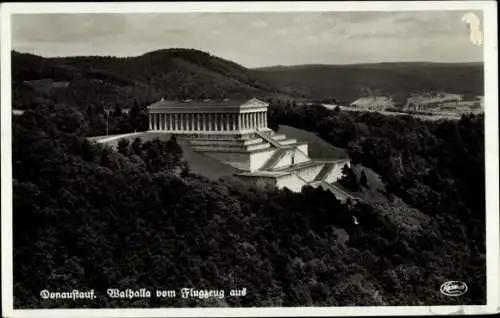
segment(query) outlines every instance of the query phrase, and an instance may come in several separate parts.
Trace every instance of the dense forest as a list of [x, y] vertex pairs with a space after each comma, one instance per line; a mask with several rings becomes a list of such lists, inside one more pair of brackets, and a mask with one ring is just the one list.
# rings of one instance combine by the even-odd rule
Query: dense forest
[[136, 104], [150, 103], [161, 98], [188, 99], [243, 99], [254, 97], [266, 99], [270, 97], [279, 98], [293, 98], [301, 95], [292, 89], [282, 89], [276, 85], [272, 85], [254, 75], [247, 69], [237, 64], [194, 49], [167, 49], [147, 53], [141, 56], [124, 58], [96, 56], [53, 58], [46, 58], [26, 53], [12, 52], [12, 76], [14, 95], [20, 97], [14, 101], [14, 108], [27, 109], [31, 107], [30, 102], [25, 100], [26, 90], [24, 82], [43, 79], [50, 79], [69, 83], [69, 88], [53, 90], [51, 95], [59, 101], [72, 105], [83, 111], [90, 105], [107, 109], [122, 108], [130, 108]]
[[[314, 131], [333, 144], [347, 148], [353, 160], [373, 169], [383, 177], [393, 201], [402, 199], [420, 211], [412, 213], [371, 203], [341, 204], [330, 192], [306, 187], [302, 193], [256, 188], [229, 177], [215, 182], [191, 173], [175, 140], [120, 142], [117, 151], [88, 141], [84, 137], [89, 126], [87, 120], [59, 105], [42, 105], [13, 120], [14, 238], [14, 296], [16, 308], [52, 307], [105, 307], [218, 306], [303, 306], [485, 304], [485, 238], [483, 118], [471, 116], [456, 122], [423, 122], [410, 117], [387, 117], [371, 113], [361, 114], [327, 110], [320, 107], [299, 108], [273, 103], [269, 121], [293, 125]], [[163, 290], [184, 288], [225, 289], [226, 298], [113, 299], [106, 295], [106, 288]], [[91, 301], [41, 300], [39, 290], [75, 290], [96, 289], [99, 298]], [[462, 280], [468, 284], [469, 291], [461, 297], [446, 297], [439, 293], [439, 286], [447, 280]], [[246, 296], [229, 297], [229, 289], [246, 289]]]
[[[162, 50], [134, 58], [88, 57], [47, 59], [27, 54], [13, 53], [13, 107], [26, 110], [22, 116], [12, 116], [14, 275], [14, 308], [93, 307], [239, 306], [453, 305], [485, 303], [485, 217], [484, 116], [464, 116], [458, 121], [422, 121], [410, 116], [386, 116], [375, 113], [328, 110], [318, 105], [296, 107], [292, 100], [303, 95], [297, 90], [271, 84], [238, 65], [195, 50]], [[193, 173], [177, 140], [140, 139], [119, 142], [116, 149], [89, 141], [88, 136], [147, 130], [147, 105], [162, 96], [173, 98], [241, 98], [260, 97], [270, 101], [269, 126], [275, 130], [281, 125], [293, 126], [316, 134], [332, 145], [346, 150], [354, 163], [378, 173], [385, 185], [384, 202], [365, 200], [343, 204], [330, 192], [306, 187], [302, 193], [254, 187], [229, 176], [215, 181]], [[156, 298], [154, 290], [178, 290], [184, 288], [225, 289], [225, 298]], [[42, 300], [39, 295], [44, 288], [51, 291], [96, 290], [98, 298], [93, 300]], [[133, 289], [147, 288], [153, 294], [151, 298], [119, 299], [107, 297], [106, 288]], [[364, 171], [359, 175], [346, 168], [341, 185], [354, 192], [370, 186]], [[440, 284], [451, 280], [464, 281], [468, 286], [467, 294], [459, 297], [446, 297], [439, 292]], [[44, 93], [30, 87], [24, 81], [46, 78], [70, 84]], [[245, 296], [229, 296], [229, 289], [246, 290]]]

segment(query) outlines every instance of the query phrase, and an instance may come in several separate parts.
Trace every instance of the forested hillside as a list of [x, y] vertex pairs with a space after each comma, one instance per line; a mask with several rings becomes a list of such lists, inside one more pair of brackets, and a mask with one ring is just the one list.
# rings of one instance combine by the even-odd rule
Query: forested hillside
[[455, 64], [437, 63], [380, 63], [378, 64], [337, 65], [306, 65], [286, 67], [282, 66], [261, 68], [253, 70], [256, 75], [278, 86], [296, 90], [312, 99], [334, 99], [342, 103], [349, 103], [361, 97], [380, 94], [394, 95], [396, 101], [404, 100], [409, 94], [440, 90], [453, 93], [472, 96], [484, 95], [484, 63], [459, 63]]
[[[306, 188], [303, 193], [255, 188], [229, 178], [215, 182], [191, 173], [175, 140], [120, 143], [117, 152], [88, 142], [83, 137], [87, 124], [73, 113], [43, 106], [13, 120], [14, 233], [14, 296], [16, 308], [51, 307], [80, 307], [237, 306], [301, 306], [483, 304], [485, 299], [484, 180], [482, 118], [467, 117], [458, 122], [424, 123], [414, 119], [330, 111], [319, 108], [290, 109], [274, 104], [271, 120], [316, 131], [334, 145], [348, 148], [353, 158], [381, 174], [388, 186], [389, 203], [384, 206], [373, 204], [342, 205], [331, 193]], [[188, 288], [225, 289], [225, 299], [111, 299], [105, 293], [109, 287], [157, 290]], [[43, 301], [38, 296], [40, 290], [73, 290], [96, 289], [99, 298], [92, 301]], [[470, 291], [460, 297], [445, 297], [438, 290], [442, 283], [452, 279], [467, 282]], [[245, 297], [227, 297], [230, 288], [247, 288]], [[402, 210], [397, 195], [422, 211]], [[352, 223], [355, 215], [359, 224]]]
[[[281, 90], [268, 86], [237, 65], [198, 52], [169, 50], [129, 59], [98, 57], [49, 59], [13, 53], [14, 105], [27, 110], [22, 116], [13, 116], [12, 133], [14, 272], [14, 306], [18, 308], [61, 307], [258, 306], [434, 305], [485, 304], [485, 234], [484, 117], [471, 115], [458, 121], [423, 122], [410, 116], [385, 116], [374, 113], [352, 113], [315, 106], [297, 107], [273, 99], [269, 112], [269, 126], [277, 129], [281, 125], [304, 129], [321, 137], [337, 151], [348, 152], [354, 163], [360, 163], [382, 177], [385, 202], [341, 204], [331, 192], [306, 187], [302, 193], [253, 187], [229, 177], [211, 180], [196, 174], [186, 162], [189, 158], [175, 138], [166, 141], [137, 139], [119, 142], [115, 150], [88, 141], [87, 136], [147, 130], [146, 105], [158, 94], [171, 98], [198, 97], [260, 92], [273, 94]], [[163, 290], [184, 288], [225, 289], [225, 299], [156, 299], [112, 299], [106, 295], [106, 288]], [[53, 291], [96, 290], [98, 298], [92, 301], [42, 300], [38, 295], [43, 288]], [[69, 82], [69, 86], [44, 95], [25, 86], [21, 82], [46, 77]], [[464, 281], [468, 286], [467, 294], [459, 297], [446, 297], [439, 292], [440, 284], [451, 280]], [[246, 288], [246, 296], [229, 297], [229, 290]], [[366, 188], [366, 180], [352, 180]]]
[[[284, 90], [255, 76], [247, 69], [235, 63], [211, 55], [201, 51], [190, 49], [167, 49], [147, 53], [141, 56], [124, 58], [96, 56], [80, 57], [46, 58], [26, 53], [12, 52], [12, 74], [14, 94], [24, 89], [23, 81], [51, 78], [55, 81], [67, 81], [71, 83], [68, 90], [62, 90], [55, 95], [65, 102], [76, 106], [85, 111], [88, 105], [93, 104], [100, 107], [113, 108], [118, 105], [122, 108], [130, 108], [136, 103], [141, 104], [156, 101], [161, 97], [177, 99], [221, 99], [225, 98], [238, 99], [255, 97], [266, 99], [270, 97], [283, 98], [291, 98], [300, 94], [292, 90]], [[25, 102], [14, 106], [22, 109], [29, 108], [29, 103]]]

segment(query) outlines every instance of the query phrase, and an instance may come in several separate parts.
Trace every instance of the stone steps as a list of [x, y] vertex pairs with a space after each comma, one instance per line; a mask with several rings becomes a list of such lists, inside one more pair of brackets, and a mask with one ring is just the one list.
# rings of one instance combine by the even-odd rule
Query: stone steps
[[253, 138], [251, 139], [245, 139], [235, 140], [221, 139], [223, 140], [217, 139], [193, 139], [189, 140], [189, 143], [194, 146], [201, 146], [210, 145], [217, 146], [215, 145], [222, 146], [239, 146], [237, 147], [253, 145], [261, 143], [263, 143], [263, 139], [261, 138]]
[[280, 145], [284, 146], [293, 145], [297, 144], [297, 140], [295, 139], [286, 139], [284, 140], [280, 140], [278, 141]]
[[190, 140], [194, 140], [198, 139], [205, 140], [247, 140], [255, 138], [255, 134], [250, 132], [241, 134], [229, 133], [223, 134], [215, 132], [207, 132], [202, 134], [196, 133], [183, 133], [181, 134], [177, 133], [176, 136], [183, 139]]
[[222, 145], [192, 145], [192, 147], [195, 151], [206, 152], [252, 152], [258, 150], [268, 149], [271, 147], [269, 143], [265, 142], [253, 144], [247, 145], [238, 145], [234, 144]]

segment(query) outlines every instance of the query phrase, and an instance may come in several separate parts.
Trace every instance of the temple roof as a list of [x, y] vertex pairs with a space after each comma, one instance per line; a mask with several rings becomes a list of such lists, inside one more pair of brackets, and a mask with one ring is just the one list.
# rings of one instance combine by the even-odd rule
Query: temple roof
[[231, 100], [227, 99], [223, 100], [195, 100], [197, 101], [190, 100], [186, 100], [182, 101], [178, 100], [161, 100], [148, 106], [148, 110], [191, 110], [195, 109], [200, 110], [219, 109], [223, 110], [234, 109], [246, 109], [266, 107], [268, 106], [268, 104], [255, 98], [247, 100]]

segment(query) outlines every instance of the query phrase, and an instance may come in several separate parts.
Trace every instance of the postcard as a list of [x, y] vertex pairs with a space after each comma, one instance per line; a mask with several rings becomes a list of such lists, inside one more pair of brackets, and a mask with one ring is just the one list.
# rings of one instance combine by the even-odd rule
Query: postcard
[[499, 313], [498, 96], [498, 55], [496, 3], [492, 1], [394, 2], [251, 2], [3, 3], [1, 7], [1, 40], [2, 314], [6, 317], [57, 317], [344, 316], [474, 314]]

